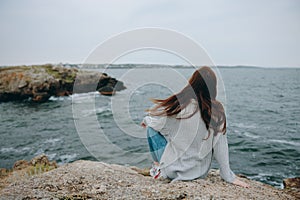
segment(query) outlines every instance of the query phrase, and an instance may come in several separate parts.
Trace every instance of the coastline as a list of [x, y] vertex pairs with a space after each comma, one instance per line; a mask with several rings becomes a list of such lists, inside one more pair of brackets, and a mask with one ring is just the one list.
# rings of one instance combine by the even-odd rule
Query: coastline
[[[52, 161], [53, 168], [44, 172], [24, 176], [24, 172], [33, 162], [31, 161], [29, 165], [15, 165], [15, 169], [8, 175], [0, 178], [7, 183], [0, 188], [0, 199], [275, 199], [298, 199], [286, 190], [278, 189], [266, 184], [248, 179], [243, 176], [239, 177], [252, 186], [249, 188], [243, 188], [227, 183], [221, 179], [218, 170], [211, 169], [206, 179], [198, 179], [191, 181], [183, 181], [171, 182], [167, 180], [155, 180], [148, 176], [146, 169], [141, 169], [134, 167], [130, 167], [93, 161], [78, 160], [74, 162], [63, 165], [56, 168]], [[40, 155], [34, 165], [48, 165], [51, 163], [45, 155]]]
[[[294, 105], [294, 99], [299, 99], [298, 88], [298, 70], [253, 70], [245, 71], [238, 67], [238, 70], [223, 70], [224, 80], [228, 87], [229, 115], [230, 126], [229, 128], [232, 163], [240, 162], [239, 168], [253, 179], [278, 187], [282, 184], [283, 178], [299, 176], [298, 168], [299, 164], [297, 159], [298, 151], [297, 121], [295, 117], [299, 111]], [[33, 96], [26, 100], [4, 103], [1, 112], [4, 118], [1, 129], [4, 140], [0, 149], [2, 158], [2, 167], [10, 168], [15, 160], [27, 158], [45, 152], [53, 159], [60, 163], [68, 163], [82, 158], [87, 159], [87, 154], [81, 155], [81, 141], [73, 136], [75, 130], [71, 116], [71, 97], [59, 97], [68, 95], [67, 90], [59, 90], [66, 87], [72, 75], [66, 70], [55, 69], [51, 72], [57, 75], [58, 80], [63, 80], [57, 90], [48, 91], [55, 96], [44, 103], [31, 103], [29, 99], [39, 100]], [[96, 112], [98, 119], [108, 123], [105, 130], [112, 129], [110, 139], [115, 142], [121, 141], [125, 138], [120, 135], [112, 122], [113, 116], [108, 102], [110, 98], [104, 97], [97, 94], [97, 100], [99, 108]], [[22, 81], [18, 82], [15, 78], [14, 83], [22, 93], [26, 88], [38, 97], [42, 97], [44, 93], [38, 89], [46, 90], [49, 86], [44, 87], [39, 81], [24, 86]], [[268, 96], [262, 101], [257, 101], [244, 95], [243, 91], [247, 91], [255, 97], [264, 94]], [[283, 90], [278, 93], [279, 82], [284, 76], [287, 83]], [[157, 91], [151, 89], [137, 95], [137, 101], [141, 96], [144, 100], [146, 94]], [[113, 164], [124, 157], [117, 156], [113, 159], [102, 160]], [[283, 110], [277, 106], [284, 100], [290, 103]], [[139, 143], [130, 141], [126, 147], [143, 147], [134, 144]], [[135, 101], [134, 106], [141, 110], [143, 106]], [[133, 163], [130, 165], [146, 166], [147, 162], [142, 165]], [[120, 70], [116, 72], [114, 76], [118, 77]], [[266, 93], [264, 88], [268, 88], [270, 93]], [[133, 115], [137, 115], [141, 112], [135, 111]], [[31, 142], [23, 146], [26, 140]], [[10, 161], [5, 164], [8, 155]], [[298, 190], [289, 190], [296, 194]], [[241, 109], [240, 105], [248, 105]], [[66, 73], [66, 78], [60, 78]], [[271, 131], [273, 134], [264, 134]], [[111, 158], [115, 155], [110, 152]], [[67, 149], [70, 147], [69, 141], [73, 148]], [[45, 124], [41, 128], [39, 124]], [[33, 65], [31, 72], [35, 69]], [[282, 135], [283, 131], [287, 135]], [[20, 137], [20, 141], [15, 140]]]

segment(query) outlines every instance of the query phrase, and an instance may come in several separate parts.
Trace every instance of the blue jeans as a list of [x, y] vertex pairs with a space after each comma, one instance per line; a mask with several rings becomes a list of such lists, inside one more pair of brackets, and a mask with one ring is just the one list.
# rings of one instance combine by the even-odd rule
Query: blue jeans
[[155, 162], [160, 162], [162, 154], [163, 154], [165, 147], [167, 144], [167, 142], [165, 138], [159, 132], [154, 130], [153, 128], [149, 127], [147, 127], [147, 136], [150, 152], [152, 157]]

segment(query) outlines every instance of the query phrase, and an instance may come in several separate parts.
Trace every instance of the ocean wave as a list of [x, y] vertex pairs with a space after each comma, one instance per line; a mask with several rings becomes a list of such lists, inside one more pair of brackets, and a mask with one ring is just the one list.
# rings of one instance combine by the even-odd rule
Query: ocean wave
[[79, 154], [73, 153], [75, 154], [68, 154], [59, 156], [58, 160], [58, 164], [63, 164], [71, 162], [75, 160], [76, 160], [76, 159], [78, 155]]
[[49, 159], [50, 160], [54, 160], [57, 154], [55, 153], [51, 153], [53, 154], [46, 154], [46, 155]]
[[62, 141], [62, 138], [49, 138], [51, 139], [47, 139], [42, 143], [44, 144], [48, 144], [55, 145], [57, 142]]
[[253, 129], [258, 127], [254, 124], [250, 124], [240, 123], [232, 123], [231, 125], [234, 127], [242, 128]]
[[69, 96], [63, 96], [55, 97], [57, 96], [52, 96], [48, 99], [51, 101], [60, 101], [71, 100], [71, 97]]
[[98, 94], [100, 93], [96, 91], [92, 91], [94, 92], [81, 93], [77, 93], [70, 95], [70, 97], [75, 98], [85, 97]]
[[247, 132], [245, 132], [241, 133], [247, 137], [254, 139], [260, 138], [262, 136], [255, 135], [251, 133]]
[[96, 114], [103, 114], [101, 113], [111, 112], [111, 110], [112, 112], [111, 107], [107, 106], [102, 106], [104, 107], [99, 107], [95, 109]]
[[291, 145], [300, 147], [300, 143], [298, 142], [284, 140], [276, 139], [272, 139], [267, 141], [272, 142], [278, 143]]
[[90, 103], [95, 101], [95, 97], [100, 96], [102, 96], [98, 93], [100, 92], [95, 91], [97, 92], [82, 93], [70, 95], [71, 98], [73, 103]]
[[86, 117], [96, 114], [99, 116], [106, 115], [104, 116], [109, 115], [111, 115], [111, 107], [107, 106], [102, 106], [104, 107], [96, 107], [95, 109], [89, 110], [82, 110], [81, 112], [81, 116]]
[[41, 148], [37, 150], [34, 154], [34, 156], [37, 156], [45, 153], [43, 149], [42, 150]]
[[242, 132], [238, 130], [233, 130], [234, 135], [243, 136], [245, 136], [249, 138], [256, 139], [260, 138], [261, 136], [260, 135], [256, 135], [252, 133], [248, 132]]
[[26, 147], [20, 148], [19, 149], [14, 147], [4, 147], [0, 149], [0, 152], [3, 153], [25, 153], [30, 151], [31, 149], [30, 147]]
[[273, 174], [265, 173], [259, 173], [255, 175], [246, 176], [250, 179], [253, 180], [258, 180], [258, 181], [270, 184], [278, 188], [283, 189], [284, 187], [283, 188], [283, 183], [280, 183], [276, 180], [270, 180], [270, 176], [272, 178], [274, 178], [274, 175]]
[[[261, 181], [261, 182], [268, 183], [268, 184], [272, 183], [273, 186], [277, 187], [282, 185], [282, 181], [283, 177], [288, 177], [288, 175], [287, 174], [283, 174], [279, 172], [270, 173], [263, 171], [265, 172], [261, 172], [255, 173], [253, 174], [248, 176], [248, 178]], [[280, 182], [277, 181], [280, 180]]]

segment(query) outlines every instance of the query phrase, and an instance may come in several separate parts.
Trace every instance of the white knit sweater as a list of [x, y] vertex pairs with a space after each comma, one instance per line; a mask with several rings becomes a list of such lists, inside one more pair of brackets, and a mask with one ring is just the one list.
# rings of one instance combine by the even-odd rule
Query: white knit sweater
[[197, 111], [192, 117], [184, 119], [186, 117], [190, 116], [198, 107], [196, 100], [191, 100], [190, 104], [176, 116], [168, 117], [147, 116], [143, 119], [146, 125], [161, 133], [167, 139], [167, 145], [160, 161], [161, 172], [164, 177], [168, 177], [174, 181], [179, 180], [192, 180], [198, 178], [205, 178], [210, 168], [213, 156], [216, 159], [220, 167], [220, 176], [226, 181], [231, 183], [235, 180], [235, 175], [231, 170], [229, 164], [228, 144], [226, 135], [220, 133], [215, 136], [212, 132], [207, 140], [208, 135], [208, 131], [203, 120], [202, 120], [200, 111]]

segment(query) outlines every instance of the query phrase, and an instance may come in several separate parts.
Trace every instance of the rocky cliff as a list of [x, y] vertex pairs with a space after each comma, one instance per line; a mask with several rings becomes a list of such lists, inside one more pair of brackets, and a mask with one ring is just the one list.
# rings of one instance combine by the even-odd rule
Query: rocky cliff
[[[48, 100], [52, 96], [67, 96], [74, 93], [82, 93], [96, 91], [108, 95], [112, 95], [115, 91], [119, 91], [126, 88], [122, 82], [117, 80], [107, 75], [108, 74], [92, 71], [82, 71], [75, 68], [67, 68], [59, 66], [56, 66], [48, 64], [50, 65], [28, 66], [4, 67], [0, 68], [0, 102], [28, 99], [37, 102], [43, 102]], [[73, 87], [75, 83], [76, 88]]]
[[99, 162], [87, 161], [80, 160], [57, 168], [55, 164], [50, 162], [43, 155], [33, 159], [31, 162], [22, 161], [15, 165], [15, 170], [11, 172], [3, 172], [0, 176], [0, 199], [99, 199], [244, 199], [270, 199], [274, 200], [281, 199], [297, 199], [297, 197], [286, 192], [286, 190], [277, 189], [271, 186], [255, 181], [244, 178], [241, 179], [252, 186], [249, 188], [244, 188], [224, 182], [220, 177], [219, 172], [215, 170], [211, 170], [207, 178], [190, 181], [179, 181], [170, 183], [168, 180], [155, 180], [148, 176], [147, 171], [133, 167], [127, 167], [118, 165]]

